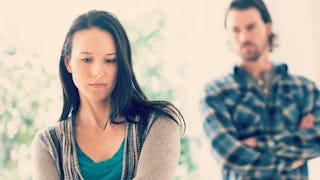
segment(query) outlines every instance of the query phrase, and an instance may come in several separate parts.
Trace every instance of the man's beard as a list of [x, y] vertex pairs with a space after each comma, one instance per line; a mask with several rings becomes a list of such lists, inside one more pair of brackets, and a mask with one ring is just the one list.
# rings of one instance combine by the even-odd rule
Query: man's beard
[[244, 54], [243, 52], [241, 55], [242, 59], [244, 59], [246, 61], [254, 62], [258, 60], [260, 58], [261, 54], [256, 48], [255, 51], [248, 53]]
[[[246, 61], [250, 62], [254, 62], [258, 60], [261, 56], [261, 55], [266, 48], [267, 46], [265, 43], [261, 49], [260, 49], [254, 44], [250, 42], [247, 42], [243, 43], [240, 47], [240, 54], [241, 58], [245, 60]], [[242, 47], [246, 46], [250, 46], [249, 45], [253, 47], [253, 50], [249, 49], [251, 50], [244, 52], [241, 51]]]

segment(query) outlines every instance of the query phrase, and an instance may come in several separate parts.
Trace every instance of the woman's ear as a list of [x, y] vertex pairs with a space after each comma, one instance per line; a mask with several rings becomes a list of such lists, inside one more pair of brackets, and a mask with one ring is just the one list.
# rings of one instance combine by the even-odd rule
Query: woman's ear
[[69, 73], [72, 73], [72, 69], [70, 65], [70, 58], [69, 57], [65, 57], [64, 60], [64, 64], [66, 68]]

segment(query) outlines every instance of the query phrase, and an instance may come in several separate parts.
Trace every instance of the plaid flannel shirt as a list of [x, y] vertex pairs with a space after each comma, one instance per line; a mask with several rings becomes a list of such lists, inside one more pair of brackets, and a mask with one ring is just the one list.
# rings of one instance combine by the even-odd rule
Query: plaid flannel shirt
[[[308, 179], [308, 173], [307, 160], [320, 155], [320, 99], [319, 91], [314, 83], [303, 77], [290, 75], [285, 64], [274, 65], [274, 70], [275, 74], [267, 96], [255, 85], [250, 80], [248, 73], [243, 69], [235, 66], [234, 73], [207, 84], [205, 89], [206, 95], [202, 103], [202, 109], [205, 115], [204, 128], [205, 133], [209, 139], [211, 144], [214, 156], [222, 166], [222, 175], [224, 179]], [[303, 130], [299, 130], [299, 126], [301, 118], [310, 113], [316, 117], [314, 128]], [[255, 137], [259, 144], [254, 148], [245, 145], [240, 141], [250, 137]], [[292, 163], [297, 160], [304, 160], [305, 164], [295, 169], [291, 168]]]

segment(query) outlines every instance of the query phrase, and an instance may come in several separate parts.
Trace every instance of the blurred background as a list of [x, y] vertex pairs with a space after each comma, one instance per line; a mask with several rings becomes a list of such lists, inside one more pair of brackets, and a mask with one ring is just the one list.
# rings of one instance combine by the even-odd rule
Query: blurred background
[[[187, 124], [187, 131], [182, 140], [181, 156], [175, 179], [221, 179], [218, 166], [211, 155], [209, 143], [203, 133], [202, 126], [203, 118], [200, 113], [199, 102], [201, 98], [204, 84], [208, 81], [230, 72], [233, 66], [237, 63], [237, 59], [228, 48], [223, 23], [224, 16], [229, 0], [200, 0], [196, 1], [168, 0], [157, 1], [153, 0], [131, 0], [51, 1], [30, 0], [26, 1], [0, 1], [0, 125], [0, 179], [31, 179], [30, 145], [35, 134], [38, 130], [57, 121], [62, 106], [61, 90], [58, 75], [58, 63], [63, 41], [72, 21], [80, 14], [93, 9], [112, 11], [120, 20], [125, 27], [132, 45], [134, 55], [133, 59], [135, 73], [144, 90], [151, 99], [160, 99], [172, 101], [184, 114]], [[275, 61], [288, 63], [290, 72], [304, 75], [319, 84], [320, 64], [320, 1], [314, 0], [306, 0], [302, 1], [294, 0], [265, 0], [273, 19], [273, 28], [278, 37], [279, 46], [271, 56]], [[315, 172], [320, 166], [320, 160], [315, 159], [310, 161], [310, 179], [315, 179], [320, 175]]]

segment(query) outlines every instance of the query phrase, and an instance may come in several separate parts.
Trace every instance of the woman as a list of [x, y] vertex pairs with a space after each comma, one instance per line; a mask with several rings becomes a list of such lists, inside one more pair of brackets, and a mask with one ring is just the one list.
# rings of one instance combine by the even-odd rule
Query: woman
[[78, 17], [73, 23], [65, 39], [60, 60], [60, 78], [63, 90], [63, 107], [59, 122], [52, 127], [43, 130], [36, 135], [33, 142], [34, 179], [172, 179], [179, 159], [180, 145], [180, 129], [184, 130], [185, 123], [181, 114], [171, 103], [164, 101], [149, 101], [143, 93], [135, 77], [132, 66], [130, 45], [125, 30], [116, 17], [107, 12], [93, 10]]

